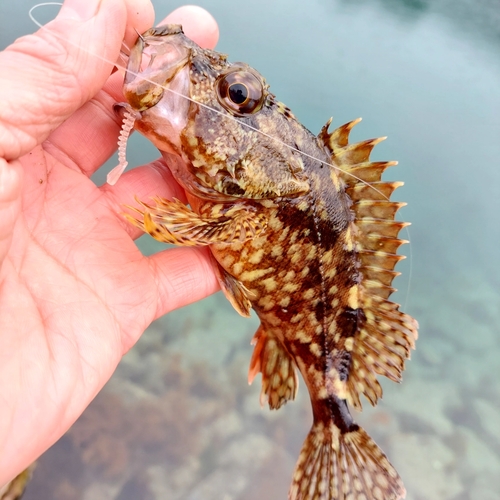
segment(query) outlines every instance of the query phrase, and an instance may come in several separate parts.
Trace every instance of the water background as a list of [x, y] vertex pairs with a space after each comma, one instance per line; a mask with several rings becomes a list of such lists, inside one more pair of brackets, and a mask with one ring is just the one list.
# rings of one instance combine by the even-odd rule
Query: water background
[[[307, 127], [316, 133], [331, 115], [337, 126], [362, 115], [363, 119], [351, 136], [356, 140], [387, 135], [389, 139], [374, 149], [374, 160], [399, 159], [400, 165], [388, 171], [385, 178], [406, 181], [393, 198], [409, 203], [401, 212], [401, 219], [413, 222], [408, 235], [412, 245], [402, 249], [412, 257], [399, 265], [397, 301], [420, 322], [420, 340], [400, 386], [386, 382], [384, 401], [356, 416], [387, 453], [405, 480], [409, 500], [494, 500], [500, 496], [500, 273], [497, 266], [500, 238], [500, 3], [496, 0], [336, 0], [244, 2], [200, 1], [219, 21], [221, 36], [217, 49], [255, 67], [265, 76], [273, 91]], [[238, 316], [220, 294], [169, 315], [154, 323], [118, 368], [114, 377], [74, 427], [41, 458], [25, 500], [133, 499], [284, 500], [294, 463], [311, 421], [305, 385], [301, 383], [299, 400], [274, 413], [258, 407], [259, 379], [249, 389], [245, 376], [252, 349], [249, 342], [257, 326], [257, 319], [246, 320]], [[34, 28], [26, 13], [35, 1], [0, 2], [0, 48]], [[130, 164], [140, 164], [158, 157], [154, 148], [136, 134], [130, 142], [128, 157]], [[158, 21], [179, 4], [155, 0]], [[160, 247], [143, 237], [139, 243], [146, 254]], [[95, 181], [103, 182], [104, 172]]]

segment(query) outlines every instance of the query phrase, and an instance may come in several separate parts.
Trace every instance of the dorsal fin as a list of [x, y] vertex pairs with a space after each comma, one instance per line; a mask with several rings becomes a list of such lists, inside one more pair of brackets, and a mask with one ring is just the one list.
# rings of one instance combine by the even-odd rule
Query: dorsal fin
[[330, 119], [321, 131], [318, 137], [330, 151], [336, 174], [344, 183], [346, 191], [353, 203], [352, 207], [355, 217], [349, 232], [350, 242], [358, 255], [362, 279], [358, 287], [358, 302], [366, 317], [355, 336], [352, 351], [352, 360], [347, 383], [348, 400], [356, 409], [361, 409], [360, 394], [364, 394], [374, 406], [383, 393], [376, 374], [384, 375], [394, 381], [400, 381], [405, 359], [410, 358], [410, 349], [415, 347], [418, 324], [413, 318], [399, 310], [399, 305], [387, 300], [394, 290], [391, 283], [398, 274], [393, 268], [405, 256], [397, 255], [398, 247], [408, 241], [398, 238], [398, 232], [409, 223], [395, 221], [395, 214], [405, 203], [391, 202], [390, 197], [395, 189], [401, 186], [403, 182], [381, 182], [383, 171], [398, 162], [370, 162], [370, 155], [373, 147], [386, 138], [373, 139], [351, 144], [348, 137], [352, 129], [361, 119], [353, 120], [329, 133]]

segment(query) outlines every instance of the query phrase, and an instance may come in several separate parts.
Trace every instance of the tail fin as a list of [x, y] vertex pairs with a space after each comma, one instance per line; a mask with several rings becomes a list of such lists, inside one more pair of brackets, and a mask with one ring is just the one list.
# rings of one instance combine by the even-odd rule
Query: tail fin
[[288, 495], [289, 500], [402, 500], [407, 494], [400, 477], [383, 452], [362, 428], [357, 427], [350, 432], [343, 433], [332, 423], [327, 427], [321, 422], [315, 422], [303, 445], [293, 476], [293, 481]]

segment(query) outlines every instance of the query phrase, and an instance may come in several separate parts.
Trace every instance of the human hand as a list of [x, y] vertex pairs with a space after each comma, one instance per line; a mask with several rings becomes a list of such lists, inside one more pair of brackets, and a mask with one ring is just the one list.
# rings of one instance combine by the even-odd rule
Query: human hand
[[[155, 318], [214, 292], [218, 287], [207, 252], [193, 248], [172, 249], [144, 258], [133, 241], [141, 234], [120, 216], [124, 204], [133, 204], [134, 195], [145, 201], [152, 196], [185, 198], [161, 160], [126, 172], [115, 186], [97, 187], [89, 178], [115, 150], [121, 123], [113, 111], [113, 103], [123, 100], [121, 91], [122, 77], [117, 73], [108, 78], [113, 65], [87, 53], [95, 53], [107, 60], [116, 61], [123, 41], [130, 47], [138, 35], [153, 25], [153, 10], [149, 0], [67, 0], [56, 20], [34, 35], [21, 38], [0, 54], [0, 94], [3, 100], [0, 115], [0, 486], [25, 468], [66, 431], [110, 377], [120, 359]], [[201, 9], [187, 6], [174, 12], [166, 21], [183, 23], [186, 34], [202, 46], [214, 48], [219, 33], [214, 19]]]

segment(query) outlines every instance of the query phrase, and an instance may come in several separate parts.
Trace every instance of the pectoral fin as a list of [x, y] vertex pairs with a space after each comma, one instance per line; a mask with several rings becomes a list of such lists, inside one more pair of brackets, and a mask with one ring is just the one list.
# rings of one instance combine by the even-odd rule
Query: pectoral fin
[[182, 246], [202, 246], [217, 243], [226, 243], [243, 242], [260, 234], [266, 228], [266, 219], [264, 215], [258, 213], [250, 207], [242, 203], [236, 203], [223, 210], [217, 205], [205, 213], [199, 215], [177, 199], [170, 200], [154, 198], [155, 206], [152, 206], [138, 200], [142, 208], [126, 207], [140, 214], [139, 219], [125, 213], [125, 216], [130, 222], [143, 230], [159, 241]]

